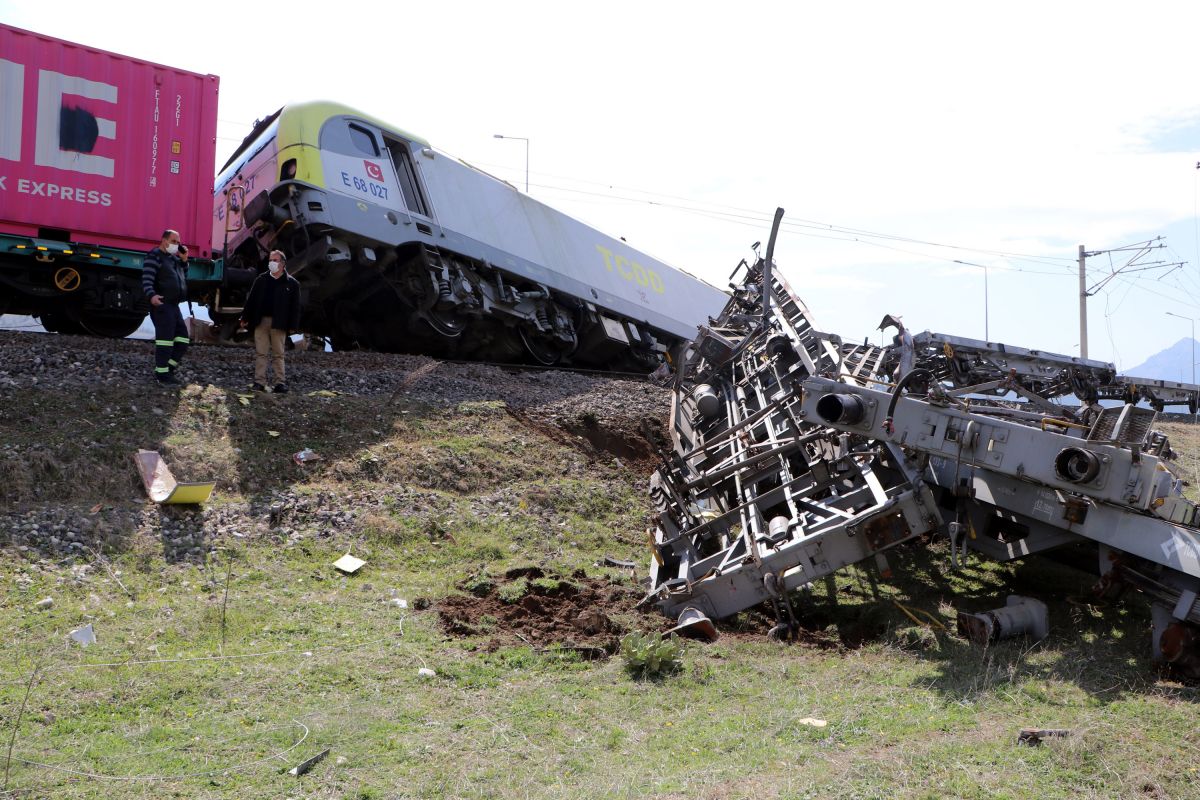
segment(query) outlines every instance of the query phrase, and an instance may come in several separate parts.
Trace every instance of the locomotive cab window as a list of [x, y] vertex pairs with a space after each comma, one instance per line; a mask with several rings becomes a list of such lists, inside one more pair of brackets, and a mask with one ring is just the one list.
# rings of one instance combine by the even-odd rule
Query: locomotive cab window
[[392, 157], [397, 179], [407, 207], [410, 212], [428, 217], [430, 216], [428, 206], [421, 190], [414, 162], [410, 151], [406, 143], [385, 137], [385, 144]]
[[350, 140], [352, 144], [356, 149], [364, 154], [374, 157], [379, 157], [380, 153], [375, 137], [373, 133], [357, 125], [352, 124], [348, 126]]

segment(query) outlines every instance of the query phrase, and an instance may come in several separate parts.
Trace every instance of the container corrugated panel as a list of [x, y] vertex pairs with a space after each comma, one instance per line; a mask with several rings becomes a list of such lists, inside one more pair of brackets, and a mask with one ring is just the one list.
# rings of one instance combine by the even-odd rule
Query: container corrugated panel
[[211, 208], [219, 79], [102, 51], [0, 24], [0, 232], [37, 236], [44, 228], [66, 233], [67, 241], [147, 250], [158, 243], [163, 229], [175, 228], [194, 253], [206, 257], [211, 254]]

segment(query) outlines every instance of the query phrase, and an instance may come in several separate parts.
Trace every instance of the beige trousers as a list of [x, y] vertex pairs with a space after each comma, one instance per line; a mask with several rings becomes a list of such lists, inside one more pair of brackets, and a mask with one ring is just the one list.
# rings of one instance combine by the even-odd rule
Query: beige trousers
[[267, 366], [269, 357], [275, 377], [274, 384], [285, 383], [284, 353], [286, 334], [284, 330], [272, 329], [272, 317], [264, 317], [254, 331], [254, 336], [256, 353], [255, 360], [255, 381], [260, 384], [267, 385]]

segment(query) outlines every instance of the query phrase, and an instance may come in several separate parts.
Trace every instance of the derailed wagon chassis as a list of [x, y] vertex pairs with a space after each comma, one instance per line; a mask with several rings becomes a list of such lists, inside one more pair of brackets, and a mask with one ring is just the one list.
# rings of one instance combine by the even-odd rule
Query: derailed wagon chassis
[[[937, 375], [941, 349], [915, 353], [915, 366], [891, 385], [898, 348], [850, 347], [816, 328], [809, 311], [771, 267], [774, 233], [766, 258], [747, 268], [725, 311], [701, 331], [677, 368], [671, 409], [672, 451], [650, 483], [656, 510], [650, 590], [647, 600], [675, 619], [691, 607], [716, 620], [763, 603], [773, 604], [777, 619], [771, 635], [785, 637], [795, 629], [792, 592], [848, 565], [874, 557], [887, 575], [885, 550], [923, 534], [940, 532], [949, 538], [955, 564], [968, 548], [997, 560], [1009, 560], [1083, 542], [1094, 547], [1102, 595], [1131, 586], [1149, 596], [1153, 611], [1153, 658], [1200, 677], [1200, 510], [1183, 496], [1168, 440], [1152, 427], [1157, 412], [1129, 404], [1111, 409], [1088, 404], [1079, 412], [1045, 403], [1034, 412], [1016, 410]], [[1023, 351], [1023, 357], [1037, 363], [1038, 351]]]

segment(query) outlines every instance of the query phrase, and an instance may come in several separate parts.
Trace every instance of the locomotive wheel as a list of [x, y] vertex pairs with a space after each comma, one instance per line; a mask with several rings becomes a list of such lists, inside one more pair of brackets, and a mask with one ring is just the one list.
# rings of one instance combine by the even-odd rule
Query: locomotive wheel
[[439, 335], [449, 338], [455, 338], [461, 335], [467, 326], [467, 320], [459, 316], [452, 311], [441, 311], [435, 308], [431, 308], [421, 313], [421, 318]]
[[557, 343], [535, 334], [529, 333], [522, 327], [519, 331], [520, 338], [527, 354], [538, 364], [545, 366], [551, 366], [557, 363], [567, 354], [566, 349]]
[[87, 332], [96, 336], [111, 338], [124, 338], [137, 331], [146, 318], [146, 314], [87, 312], [80, 314], [78, 324]]

